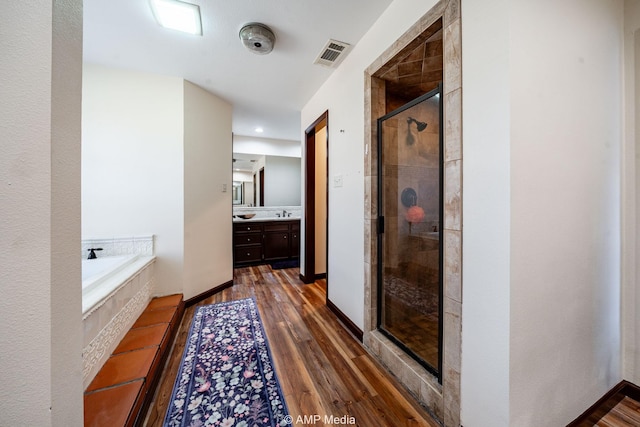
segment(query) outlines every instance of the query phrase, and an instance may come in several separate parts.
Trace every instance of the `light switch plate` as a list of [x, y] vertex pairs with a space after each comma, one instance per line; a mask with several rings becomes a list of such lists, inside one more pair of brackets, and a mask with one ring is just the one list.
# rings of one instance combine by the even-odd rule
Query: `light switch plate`
[[333, 186], [336, 187], [342, 187], [343, 185], [343, 176], [340, 174], [336, 175], [334, 175], [333, 180]]

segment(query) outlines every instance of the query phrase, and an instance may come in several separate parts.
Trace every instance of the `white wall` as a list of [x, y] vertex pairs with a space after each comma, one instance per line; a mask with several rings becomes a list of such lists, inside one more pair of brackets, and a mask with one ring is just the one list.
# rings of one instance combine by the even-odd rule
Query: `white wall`
[[[565, 425], [592, 404], [620, 379], [619, 269], [620, 265], [620, 197], [621, 83], [621, 2], [506, 2], [501, 0], [479, 3], [463, 1], [462, 16], [463, 25], [464, 213], [462, 423], [466, 426], [502, 425], [506, 426]], [[545, 31], [536, 30], [543, 20]]]
[[80, 260], [77, 255], [80, 238], [80, 130], [82, 5], [80, 1], [53, 2], [48, 0], [27, 2], [0, 2], [0, 124], [0, 270], [0, 311], [2, 319], [0, 329], [0, 425], [79, 426], [83, 423], [82, 386], [82, 350]]
[[184, 220], [183, 79], [105, 67], [93, 64], [85, 64], [83, 83], [82, 181], [82, 238], [130, 236], [155, 234], [156, 238], [156, 291], [160, 295], [182, 292], [184, 247]]
[[234, 171], [233, 174], [233, 181], [251, 182], [252, 184], [253, 180], [253, 176], [252, 173], [243, 171]]
[[[232, 176], [231, 105], [190, 82], [184, 82], [184, 291], [185, 300], [198, 295], [214, 287], [232, 280], [233, 276], [232, 263]], [[221, 189], [226, 184], [226, 193]]]
[[265, 156], [265, 206], [301, 206], [301, 195], [301, 159], [295, 157]]
[[[395, 0], [349, 54], [326, 82], [301, 110], [301, 128], [305, 129], [327, 110], [329, 111], [329, 183], [334, 175], [342, 175], [344, 186], [336, 188], [329, 185], [329, 256], [327, 261], [330, 271], [328, 290], [329, 299], [360, 328], [364, 328], [364, 215], [364, 70], [385, 50], [435, 4], [435, 0]], [[301, 261], [304, 261], [304, 243], [301, 247]]]
[[636, 214], [640, 211], [638, 204], [640, 200], [637, 196], [637, 192], [640, 187], [640, 159], [635, 158], [639, 150], [638, 141], [640, 118], [640, 3], [636, 0], [625, 0], [624, 46], [625, 52], [624, 82], [625, 110], [624, 118], [625, 128], [622, 168], [623, 172], [622, 193], [623, 191], [622, 242], [623, 267], [622, 272], [622, 302], [623, 316], [622, 320], [623, 342], [623, 377], [636, 384], [640, 383], [640, 316], [637, 307], [640, 307], [639, 276], [640, 271], [636, 267], [640, 262], [640, 251], [637, 250], [640, 217]]
[[[510, 10], [511, 160], [511, 304], [510, 356], [511, 425], [526, 426], [540, 425], [540, 414], [544, 413], [546, 425], [564, 425], [579, 415], [621, 379], [620, 356], [620, 160], [622, 113], [622, 38], [623, 18], [622, 1], [566, 0], [560, 2], [510, 2]], [[539, 22], [544, 22], [544, 31], [539, 31]]]
[[462, 0], [462, 13], [463, 167], [463, 215], [463, 257], [462, 354], [461, 389], [461, 424], [466, 427], [509, 426], [509, 350], [510, 328], [510, 204], [511, 200], [510, 177], [510, 130], [509, 43], [508, 0], [467, 1]]

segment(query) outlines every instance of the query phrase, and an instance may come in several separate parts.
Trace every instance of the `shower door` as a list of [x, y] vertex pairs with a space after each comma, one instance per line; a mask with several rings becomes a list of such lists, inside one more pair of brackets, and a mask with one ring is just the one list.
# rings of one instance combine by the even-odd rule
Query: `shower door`
[[442, 317], [443, 199], [442, 102], [439, 87], [384, 116], [378, 120], [378, 151], [379, 155], [378, 192], [378, 329], [441, 380], [442, 344]]

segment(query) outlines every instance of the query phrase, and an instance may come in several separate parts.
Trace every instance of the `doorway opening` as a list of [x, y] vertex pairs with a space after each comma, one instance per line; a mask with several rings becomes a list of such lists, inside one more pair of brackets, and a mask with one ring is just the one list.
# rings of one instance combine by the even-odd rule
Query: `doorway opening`
[[265, 172], [264, 167], [259, 170], [258, 176], [259, 174], [259, 202], [258, 206], [265, 206], [265, 199], [264, 195], [265, 191], [265, 184], [264, 186], [265, 178]]
[[318, 279], [327, 278], [328, 264], [328, 156], [328, 111], [326, 111], [305, 130], [305, 198], [304, 202], [305, 216], [305, 245], [304, 268], [299, 275], [305, 283], [311, 283]]

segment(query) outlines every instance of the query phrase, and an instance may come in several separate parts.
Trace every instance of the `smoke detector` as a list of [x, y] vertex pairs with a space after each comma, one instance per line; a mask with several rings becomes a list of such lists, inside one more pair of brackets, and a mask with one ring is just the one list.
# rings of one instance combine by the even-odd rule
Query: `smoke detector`
[[249, 23], [242, 27], [239, 33], [239, 36], [244, 46], [254, 53], [262, 55], [270, 53], [273, 49], [275, 42], [275, 36], [272, 30], [264, 24], [258, 23]]

